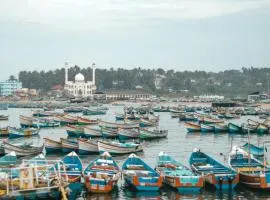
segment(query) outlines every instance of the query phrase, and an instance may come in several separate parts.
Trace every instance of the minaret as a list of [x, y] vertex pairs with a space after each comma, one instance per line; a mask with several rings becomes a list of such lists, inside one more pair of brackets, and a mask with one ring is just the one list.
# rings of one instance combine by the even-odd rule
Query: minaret
[[92, 81], [95, 86], [95, 72], [96, 68], [95, 67], [95, 63], [93, 63], [92, 66], [92, 71], [93, 69], [92, 76]]
[[68, 62], [65, 62], [65, 84], [69, 83], [68, 82]]

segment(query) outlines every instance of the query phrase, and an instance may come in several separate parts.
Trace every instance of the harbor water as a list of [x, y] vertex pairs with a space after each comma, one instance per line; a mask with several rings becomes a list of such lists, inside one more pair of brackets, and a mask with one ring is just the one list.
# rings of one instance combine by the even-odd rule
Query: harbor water
[[[183, 122], [179, 122], [178, 118], [171, 118], [170, 113], [166, 112], [162, 113], [155, 113], [160, 116], [160, 129], [168, 129], [168, 137], [163, 139], [148, 141], [144, 141], [143, 144], [144, 152], [137, 154], [147, 163], [154, 168], [156, 164], [157, 158], [160, 151], [163, 151], [174, 157], [177, 160], [188, 166], [189, 157], [194, 148], [199, 148], [203, 151], [211, 155], [221, 162], [227, 162], [227, 156], [233, 144], [234, 145], [244, 145], [248, 140], [247, 135], [220, 133], [187, 133]], [[208, 188], [204, 188], [200, 194], [181, 194], [171, 188], [166, 186], [158, 192], [154, 193], [149, 192], [145, 193], [137, 192], [125, 187], [123, 178], [118, 183], [118, 188], [110, 194], [89, 194], [85, 191], [76, 199], [101, 199], [105, 200], [114, 199], [270, 199], [270, 192], [264, 192], [253, 190], [238, 186], [235, 191], [223, 192]], [[9, 115], [9, 121], [0, 121], [0, 127], [8, 126], [19, 127], [19, 115], [26, 115], [30, 116], [32, 113], [32, 109], [14, 108], [10, 108], [7, 110], [1, 110], [0, 114]], [[61, 137], [67, 138], [67, 135], [63, 127], [58, 128], [42, 129], [41, 128], [39, 137], [27, 138], [26, 141], [33, 141], [34, 144], [39, 144], [43, 143], [43, 138], [48, 137], [54, 139], [58, 139]], [[99, 118], [108, 121], [115, 121], [115, 113], [123, 113], [123, 107], [108, 105], [109, 109], [106, 115], [102, 116], [91, 116], [92, 119]], [[250, 137], [251, 143], [260, 144], [265, 140], [270, 140], [270, 135], [263, 135], [251, 134]], [[98, 155], [79, 156], [85, 166]], [[239, 119], [230, 120], [240, 124], [246, 121], [248, 119], [258, 119], [254, 116], [244, 116]], [[129, 155], [125, 155], [121, 156], [114, 156], [114, 158], [121, 168], [121, 165]], [[61, 159], [64, 155], [59, 153], [60, 154], [46, 155], [46, 158], [52, 160]], [[21, 141], [26, 139], [16, 139]]]

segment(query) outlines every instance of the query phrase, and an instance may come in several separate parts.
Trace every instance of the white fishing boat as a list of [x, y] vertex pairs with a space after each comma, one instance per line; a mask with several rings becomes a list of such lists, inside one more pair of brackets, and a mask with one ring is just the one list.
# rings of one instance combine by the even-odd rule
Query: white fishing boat
[[95, 140], [89, 139], [89, 140], [81, 138], [79, 138], [78, 141], [78, 148], [79, 154], [92, 154], [97, 153], [99, 152], [98, 147], [97, 141]]
[[102, 133], [100, 128], [98, 127], [89, 126], [85, 126], [84, 129], [84, 133], [85, 137], [102, 137]]
[[126, 154], [143, 151], [143, 148], [141, 144], [134, 143], [128, 142], [129, 143], [124, 143], [113, 141], [98, 141], [98, 149], [100, 153], [107, 152], [108, 152], [111, 154]]
[[19, 117], [20, 125], [23, 127], [31, 127], [33, 124], [33, 118], [31, 117], [20, 115]]
[[10, 153], [14, 151], [15, 152], [17, 156], [23, 156], [36, 155], [42, 153], [44, 145], [40, 146], [36, 146], [29, 144], [12, 144], [7, 142], [3, 142], [3, 144], [4, 150], [6, 154]]

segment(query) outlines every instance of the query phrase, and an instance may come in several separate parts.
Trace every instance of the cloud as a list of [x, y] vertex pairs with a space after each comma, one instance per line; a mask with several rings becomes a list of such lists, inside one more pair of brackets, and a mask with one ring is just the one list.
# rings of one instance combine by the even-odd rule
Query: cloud
[[64, 29], [76, 29], [80, 30], [99, 29], [104, 28], [130, 25], [134, 26], [160, 20], [178, 20], [193, 19], [197, 20], [207, 18], [244, 11], [248, 11], [256, 9], [270, 8], [270, 0], [235, 0], [231, 1], [215, 0], [38, 0], [2, 0], [0, 3], [0, 21], [13, 21], [23, 23], [36, 23], [49, 26], [50, 27]]

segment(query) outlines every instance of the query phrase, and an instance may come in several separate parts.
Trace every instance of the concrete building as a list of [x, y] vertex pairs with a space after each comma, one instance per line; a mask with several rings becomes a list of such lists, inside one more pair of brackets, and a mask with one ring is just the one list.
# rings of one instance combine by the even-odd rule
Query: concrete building
[[136, 100], [134, 99], [141, 100], [151, 100], [149, 99], [153, 96], [151, 94], [145, 91], [141, 90], [109, 90], [107, 91], [106, 92], [106, 99], [109, 100]]
[[9, 96], [14, 94], [17, 90], [22, 88], [22, 83], [17, 80], [9, 80], [5, 81], [1, 81], [0, 84], [0, 96]]
[[65, 63], [65, 84], [64, 88], [67, 92], [70, 95], [76, 97], [90, 97], [92, 98], [96, 90], [95, 79], [95, 65], [93, 62], [92, 67], [93, 72], [92, 75], [92, 81], [86, 81], [84, 75], [80, 73], [78, 73], [75, 77], [75, 81], [68, 81], [68, 63]]

